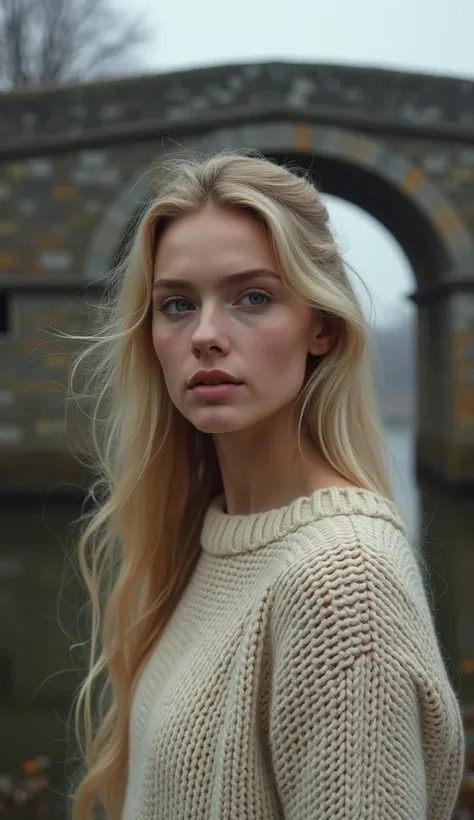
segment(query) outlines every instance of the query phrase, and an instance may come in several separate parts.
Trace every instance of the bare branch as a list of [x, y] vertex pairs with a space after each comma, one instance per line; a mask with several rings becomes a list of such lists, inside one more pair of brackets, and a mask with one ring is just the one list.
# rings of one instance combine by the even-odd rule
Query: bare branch
[[151, 40], [151, 32], [137, 17], [126, 20], [114, 14], [109, 0], [0, 0], [0, 90], [7, 91], [16, 87], [43, 84], [57, 84], [80, 81], [112, 73], [122, 74], [131, 60], [137, 45], [144, 45]]

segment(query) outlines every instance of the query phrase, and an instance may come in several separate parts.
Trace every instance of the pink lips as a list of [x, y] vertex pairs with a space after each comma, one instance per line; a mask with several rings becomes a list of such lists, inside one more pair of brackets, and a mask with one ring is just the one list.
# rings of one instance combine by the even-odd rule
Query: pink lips
[[201, 383], [192, 388], [192, 393], [203, 400], [213, 400], [225, 398], [234, 392], [243, 385], [237, 383], [225, 382], [227, 383], [215, 384], [203, 384]]
[[214, 400], [226, 398], [243, 385], [233, 375], [223, 370], [214, 369], [212, 370], [201, 370], [195, 373], [188, 383], [188, 387], [194, 395], [204, 400]]

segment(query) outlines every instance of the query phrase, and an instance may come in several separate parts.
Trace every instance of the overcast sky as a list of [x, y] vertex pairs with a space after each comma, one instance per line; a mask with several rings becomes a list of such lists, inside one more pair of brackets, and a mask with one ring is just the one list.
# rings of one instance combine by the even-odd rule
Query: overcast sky
[[[143, 68], [160, 71], [246, 61], [289, 60], [384, 67], [474, 78], [474, 0], [328, 0], [240, 0], [233, 2], [218, 0], [135, 0], [134, 6], [147, 16], [147, 22], [156, 33], [153, 48], [143, 55]], [[388, 232], [371, 217], [348, 203], [333, 199], [329, 203], [332, 222], [350, 263], [366, 281], [373, 295], [376, 320], [382, 322], [389, 320], [405, 301], [405, 296], [414, 289], [412, 273], [402, 250]], [[129, 0], [111, 0], [112, 4], [125, 11], [130, 8]]]

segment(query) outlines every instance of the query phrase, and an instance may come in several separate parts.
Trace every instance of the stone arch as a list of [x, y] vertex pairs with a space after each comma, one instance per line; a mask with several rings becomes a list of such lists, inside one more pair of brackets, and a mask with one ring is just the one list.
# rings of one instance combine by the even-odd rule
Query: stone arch
[[[397, 236], [397, 230], [388, 217], [389, 209], [384, 217], [384, 197], [393, 197], [392, 212], [398, 196], [398, 206], [406, 211], [405, 226], [413, 216], [412, 231], [428, 234], [431, 251], [427, 264], [437, 284], [451, 280], [461, 280], [471, 276], [474, 269], [474, 245], [470, 234], [456, 210], [431, 182], [426, 172], [408, 162], [400, 155], [371, 138], [338, 128], [302, 123], [279, 122], [247, 124], [214, 130], [180, 141], [178, 152], [205, 155], [228, 149], [255, 149], [268, 156], [306, 158], [312, 164], [314, 160], [338, 166], [353, 174], [361, 174], [360, 179], [371, 179], [381, 183], [377, 193], [378, 203], [371, 207], [370, 197], [364, 196], [365, 188], [359, 184], [354, 196], [337, 188], [324, 191], [350, 199], [372, 213], [389, 227], [403, 245], [410, 245], [407, 234]], [[86, 257], [84, 275], [87, 280], [102, 278], [111, 268], [116, 250], [135, 216], [140, 202], [146, 201], [150, 176], [141, 169], [140, 174], [116, 199], [107, 210], [93, 235]], [[414, 254], [415, 238], [412, 251], [405, 246], [421, 288], [433, 286], [435, 282], [428, 282]]]

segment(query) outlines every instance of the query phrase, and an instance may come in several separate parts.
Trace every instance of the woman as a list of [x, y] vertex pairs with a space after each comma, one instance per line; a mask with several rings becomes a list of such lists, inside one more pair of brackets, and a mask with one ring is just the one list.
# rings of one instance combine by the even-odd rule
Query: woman
[[92, 347], [98, 398], [94, 421], [101, 495], [81, 540], [82, 568], [89, 588], [93, 616], [90, 669], [76, 707], [84, 726], [85, 773], [74, 797], [74, 820], [90, 818], [94, 801], [99, 800], [112, 820], [362, 820], [370, 818], [449, 820], [453, 812], [463, 770], [464, 740], [459, 708], [443, 664], [417, 560], [390, 495], [370, 381], [365, 323], [328, 226], [327, 211], [309, 180], [257, 156], [224, 154], [206, 160], [171, 163], [155, 197], [142, 216]]

